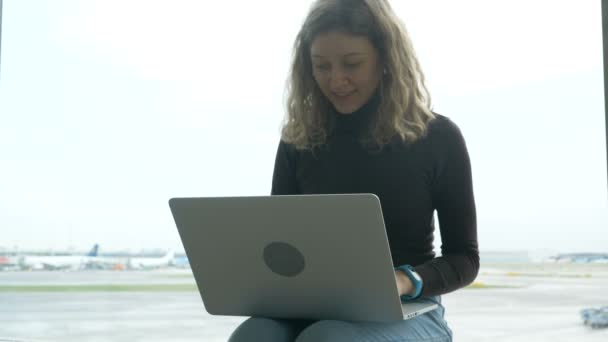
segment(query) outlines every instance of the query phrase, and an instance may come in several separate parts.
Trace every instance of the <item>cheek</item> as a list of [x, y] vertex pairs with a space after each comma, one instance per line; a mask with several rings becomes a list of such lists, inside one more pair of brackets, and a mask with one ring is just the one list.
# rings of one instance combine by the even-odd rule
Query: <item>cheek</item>
[[374, 71], [363, 73], [358, 77], [357, 82], [357, 83], [360, 87], [371, 88], [375, 89], [379, 82], [380, 78], [377, 72], [374, 69]]
[[315, 82], [324, 94], [327, 94], [326, 91], [328, 87], [328, 83], [327, 78], [323, 76], [316, 73], [313, 73], [313, 78]]

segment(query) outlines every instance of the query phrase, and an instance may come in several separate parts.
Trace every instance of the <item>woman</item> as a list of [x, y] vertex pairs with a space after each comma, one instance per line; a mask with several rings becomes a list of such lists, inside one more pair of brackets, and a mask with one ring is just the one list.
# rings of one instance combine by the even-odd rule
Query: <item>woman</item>
[[[288, 96], [288, 109], [276, 158], [272, 187], [272, 195], [296, 194], [373, 193], [380, 198], [395, 271], [395, 277], [401, 300], [406, 301], [422, 297], [440, 304], [438, 309], [412, 319], [394, 323], [289, 320], [251, 318], [238, 327], [229, 341], [452, 341], [452, 333], [444, 319], [444, 309], [439, 296], [465, 286], [475, 279], [479, 266], [475, 208], [469, 158], [464, 140], [457, 126], [447, 118], [430, 110], [430, 97], [424, 83], [424, 78], [406, 31], [386, 0], [318, 0], [313, 5], [296, 39]], [[434, 214], [435, 209], [438, 215], [442, 240], [442, 257], [436, 257], [433, 251]]]

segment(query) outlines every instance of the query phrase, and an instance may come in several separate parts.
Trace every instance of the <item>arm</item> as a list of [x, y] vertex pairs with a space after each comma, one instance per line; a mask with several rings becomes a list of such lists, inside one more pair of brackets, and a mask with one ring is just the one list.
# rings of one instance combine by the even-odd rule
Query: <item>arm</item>
[[464, 139], [458, 127], [448, 119], [444, 119], [437, 131], [437, 140], [434, 146], [437, 161], [433, 187], [433, 202], [438, 214], [442, 241], [442, 256], [429, 261], [416, 267], [416, 271], [424, 281], [422, 296], [438, 295], [450, 292], [463, 287], [473, 282], [477, 275], [479, 268], [479, 255], [477, 237], [476, 210], [473, 192], [471, 168], [469, 156]]
[[271, 195], [281, 195], [298, 194], [299, 190], [297, 185], [295, 167], [295, 149], [293, 146], [286, 143], [281, 140], [277, 150], [275, 161], [272, 183]]

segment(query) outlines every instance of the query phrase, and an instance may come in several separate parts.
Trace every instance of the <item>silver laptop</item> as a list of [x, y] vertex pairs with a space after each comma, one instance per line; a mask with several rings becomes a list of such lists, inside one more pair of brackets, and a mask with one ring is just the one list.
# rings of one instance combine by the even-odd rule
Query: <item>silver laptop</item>
[[295, 195], [251, 197], [171, 198], [169, 204], [205, 307], [209, 314], [264, 317], [389, 322], [411, 318], [436, 308], [438, 304], [423, 300], [400, 304], [379, 198], [372, 194], [345, 194], [341, 195]]

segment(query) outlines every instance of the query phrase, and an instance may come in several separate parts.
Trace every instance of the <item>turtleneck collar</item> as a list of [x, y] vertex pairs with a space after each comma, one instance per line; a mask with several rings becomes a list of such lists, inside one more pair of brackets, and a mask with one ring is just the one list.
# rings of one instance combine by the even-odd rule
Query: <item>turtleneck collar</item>
[[381, 101], [381, 97], [378, 90], [376, 90], [369, 100], [361, 107], [352, 113], [347, 114], [339, 113], [335, 109], [332, 111], [333, 131], [334, 134], [349, 133], [355, 133], [359, 134], [369, 128], [370, 121], [376, 113]]

